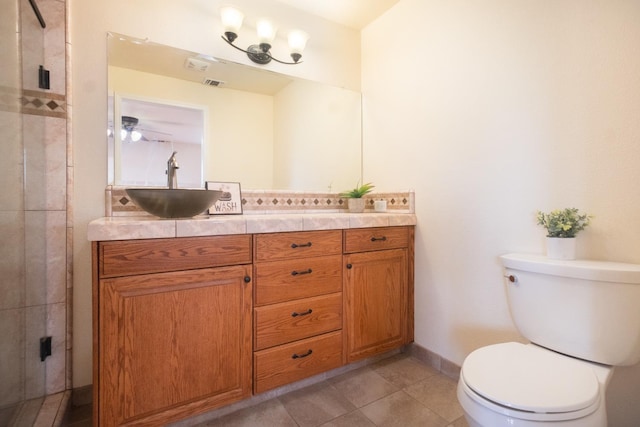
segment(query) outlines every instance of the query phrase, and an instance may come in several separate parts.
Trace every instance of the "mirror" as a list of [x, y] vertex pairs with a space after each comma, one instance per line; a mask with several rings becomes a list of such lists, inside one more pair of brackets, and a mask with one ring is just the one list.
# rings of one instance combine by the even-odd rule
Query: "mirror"
[[[108, 37], [108, 85], [111, 103], [109, 125], [121, 132], [133, 117], [138, 120], [138, 126], [145, 139], [146, 151], [139, 149], [128, 134], [123, 141], [116, 137], [109, 136], [109, 184], [130, 185], [123, 177], [140, 175], [142, 170], [155, 168], [164, 171], [171, 150], [177, 151], [180, 164], [178, 186], [186, 186], [182, 176], [201, 165], [200, 185], [188, 185], [192, 187], [202, 187], [204, 181], [239, 181], [244, 189], [275, 189], [305, 191], [340, 191], [361, 181], [361, 95], [353, 91], [296, 78], [150, 42], [112, 33]], [[201, 127], [203, 145], [188, 151], [184, 139], [175, 125], [184, 124], [175, 108], [186, 108], [203, 111], [204, 118]], [[187, 151], [201, 153], [201, 159], [182, 161]], [[146, 110], [167, 110], [165, 118], [151, 117]], [[127, 150], [135, 153], [127, 158], [122, 155]], [[156, 160], [163, 154], [168, 158]]]

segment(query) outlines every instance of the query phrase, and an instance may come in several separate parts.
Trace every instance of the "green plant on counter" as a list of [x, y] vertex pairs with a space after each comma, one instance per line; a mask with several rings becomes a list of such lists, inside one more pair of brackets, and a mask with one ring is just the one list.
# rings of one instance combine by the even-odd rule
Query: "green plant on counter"
[[585, 214], [581, 214], [577, 208], [567, 208], [563, 209], [558, 209], [554, 210], [549, 213], [545, 213], [540, 211], [537, 212], [537, 224], [544, 226], [547, 230], [547, 237], [573, 238], [580, 231], [589, 225], [592, 216]]
[[361, 198], [365, 195], [371, 192], [375, 186], [371, 183], [367, 183], [362, 185], [357, 185], [354, 189], [342, 192], [340, 194], [341, 197], [350, 198]]

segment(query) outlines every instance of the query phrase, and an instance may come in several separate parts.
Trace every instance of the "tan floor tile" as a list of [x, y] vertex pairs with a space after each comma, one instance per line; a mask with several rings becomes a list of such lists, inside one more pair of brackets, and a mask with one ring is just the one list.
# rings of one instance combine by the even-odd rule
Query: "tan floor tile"
[[457, 382], [443, 374], [439, 374], [403, 389], [408, 394], [450, 422], [455, 420], [464, 415], [464, 412], [457, 399], [456, 392]]
[[322, 425], [321, 427], [376, 427], [374, 423], [369, 420], [361, 411], [357, 410], [349, 413], [335, 419], [327, 423]]
[[279, 397], [282, 404], [287, 411], [300, 427], [314, 427], [354, 410], [354, 405], [347, 401], [341, 393], [332, 385], [325, 381], [302, 389], [294, 391]]
[[439, 416], [434, 412], [414, 399], [403, 391], [399, 391], [391, 395], [376, 401], [360, 409], [364, 415], [372, 421], [379, 427], [443, 427], [447, 425], [447, 421]]
[[374, 371], [368, 367], [364, 367], [328, 380], [334, 385], [334, 387], [338, 390], [352, 403], [357, 407], [361, 407], [376, 400], [389, 395], [399, 390], [399, 388], [390, 383]]
[[209, 427], [297, 427], [296, 423], [277, 399], [271, 399], [255, 406], [246, 408], [218, 419], [206, 423], [205, 425]]
[[456, 420], [448, 425], [447, 427], [469, 427], [469, 425], [464, 416], [462, 417], [461, 417]]
[[427, 378], [438, 374], [437, 370], [424, 364], [413, 358], [403, 354], [399, 354], [379, 362], [372, 366], [372, 369], [386, 380], [397, 387], [403, 388], [418, 382]]

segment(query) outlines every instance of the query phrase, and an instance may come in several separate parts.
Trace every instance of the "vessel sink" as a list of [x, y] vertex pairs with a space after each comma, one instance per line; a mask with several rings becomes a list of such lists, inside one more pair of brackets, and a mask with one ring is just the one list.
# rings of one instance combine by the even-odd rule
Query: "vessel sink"
[[127, 188], [126, 192], [136, 205], [145, 211], [153, 215], [163, 218], [189, 218], [194, 216], [203, 212], [211, 206], [219, 199], [223, 192], [217, 190], [195, 189], [142, 188]]

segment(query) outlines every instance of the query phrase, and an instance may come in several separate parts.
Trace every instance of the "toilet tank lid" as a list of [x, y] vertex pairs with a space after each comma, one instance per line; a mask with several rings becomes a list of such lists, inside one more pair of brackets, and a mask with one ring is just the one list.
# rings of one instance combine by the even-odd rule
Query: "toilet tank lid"
[[623, 263], [606, 261], [590, 260], [562, 260], [550, 259], [543, 255], [531, 254], [512, 253], [499, 256], [504, 267], [511, 269], [580, 279], [619, 283], [640, 284], [640, 264]]

